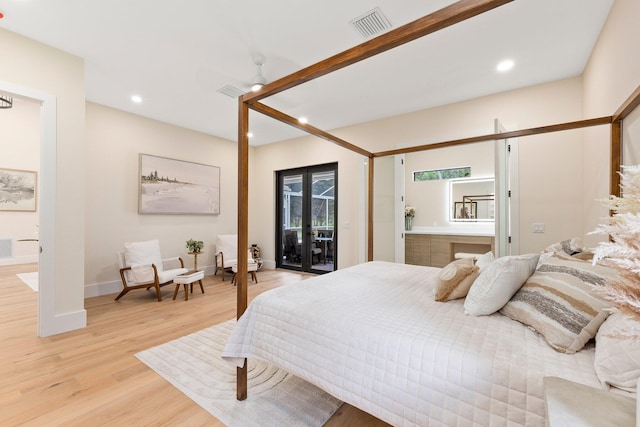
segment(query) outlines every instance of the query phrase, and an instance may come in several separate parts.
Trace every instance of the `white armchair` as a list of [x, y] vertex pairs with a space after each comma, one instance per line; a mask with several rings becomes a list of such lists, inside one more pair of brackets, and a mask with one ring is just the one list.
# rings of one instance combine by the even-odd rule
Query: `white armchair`
[[[150, 240], [150, 241], [126, 243], [124, 252], [118, 252], [118, 259], [123, 289], [119, 295], [115, 298], [116, 301], [133, 289], [146, 289], [155, 288], [158, 301], [162, 301], [160, 287], [173, 283], [175, 276], [186, 273], [189, 269], [185, 268], [182, 258], [176, 257], [163, 259], [160, 250], [160, 245], [158, 240]], [[166, 268], [172, 266], [178, 268]]]
[[231, 271], [234, 264], [237, 264], [237, 234], [229, 234], [227, 235], [218, 235], [216, 240], [215, 257], [215, 269], [214, 274], [215, 276], [220, 269], [222, 272], [222, 279], [224, 282], [224, 277], [225, 271]]

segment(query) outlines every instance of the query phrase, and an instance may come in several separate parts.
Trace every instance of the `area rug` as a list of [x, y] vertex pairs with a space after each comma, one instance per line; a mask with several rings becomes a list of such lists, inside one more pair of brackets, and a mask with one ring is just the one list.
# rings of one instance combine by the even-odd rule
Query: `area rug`
[[33, 290], [37, 292], [38, 290], [38, 272], [31, 272], [29, 273], [25, 273], [17, 274], [18, 279], [19, 278]]
[[236, 400], [236, 367], [221, 359], [221, 353], [235, 325], [234, 319], [135, 354], [139, 359], [227, 426], [322, 426], [343, 403], [318, 388], [292, 375], [266, 363], [249, 359], [248, 367], [248, 398], [243, 401]]

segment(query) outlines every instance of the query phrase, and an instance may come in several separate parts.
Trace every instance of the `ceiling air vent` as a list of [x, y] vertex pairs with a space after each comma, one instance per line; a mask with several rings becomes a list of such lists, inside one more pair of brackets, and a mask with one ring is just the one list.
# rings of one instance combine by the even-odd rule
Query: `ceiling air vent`
[[244, 94], [245, 92], [238, 88], [231, 85], [226, 85], [216, 91], [218, 92], [228, 96], [232, 98], [237, 98]]
[[388, 19], [382, 12], [380, 8], [376, 6], [376, 8], [351, 21], [350, 24], [361, 34], [363, 38], [370, 38], [378, 35], [386, 31], [392, 27]]

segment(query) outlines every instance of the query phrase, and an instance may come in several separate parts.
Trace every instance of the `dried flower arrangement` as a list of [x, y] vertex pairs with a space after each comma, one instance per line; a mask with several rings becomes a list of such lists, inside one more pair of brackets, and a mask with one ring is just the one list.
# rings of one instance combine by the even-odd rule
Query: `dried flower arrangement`
[[605, 297], [621, 313], [636, 320], [640, 321], [640, 165], [622, 167], [621, 180], [622, 197], [610, 196], [605, 203], [613, 213], [606, 223], [598, 226], [592, 233], [610, 235], [610, 241], [599, 243], [595, 250], [594, 263], [599, 262], [612, 266], [618, 270], [619, 280], [609, 281], [603, 291]]
[[416, 209], [413, 207], [406, 206], [405, 209], [405, 217], [414, 217], [416, 212]]

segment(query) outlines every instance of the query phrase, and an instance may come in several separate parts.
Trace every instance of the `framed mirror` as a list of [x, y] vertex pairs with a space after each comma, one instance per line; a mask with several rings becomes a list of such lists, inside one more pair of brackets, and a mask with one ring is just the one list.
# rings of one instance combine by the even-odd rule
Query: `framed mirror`
[[494, 186], [495, 182], [493, 178], [485, 178], [481, 179], [463, 179], [450, 181], [450, 210], [450, 222], [491, 222], [495, 221], [495, 191]]

